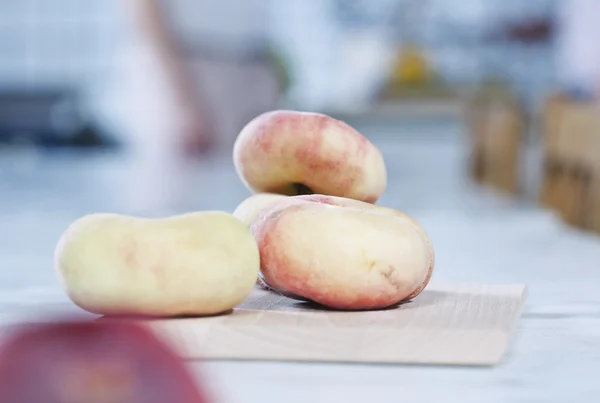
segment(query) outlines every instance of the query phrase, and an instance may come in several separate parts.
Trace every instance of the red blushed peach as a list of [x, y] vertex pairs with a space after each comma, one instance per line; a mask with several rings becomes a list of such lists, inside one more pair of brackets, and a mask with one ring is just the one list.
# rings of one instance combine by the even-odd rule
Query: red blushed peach
[[261, 279], [268, 287], [287, 295], [298, 296], [335, 309], [350, 310], [381, 309], [411, 298], [416, 295], [425, 287], [433, 267], [433, 252], [430, 242], [416, 222], [404, 214], [353, 200], [317, 195], [292, 197], [276, 203], [264, 210], [253, 223], [251, 229], [259, 246], [261, 261]]
[[[346, 198], [315, 194], [313, 195], [304, 195], [289, 197], [275, 202], [270, 206], [276, 209], [282, 209], [292, 205], [296, 205], [311, 202], [320, 203], [334, 206], [355, 208], [376, 211], [383, 214], [388, 214], [409, 222], [419, 233], [428, 250], [429, 263], [427, 272], [423, 279], [410, 294], [405, 297], [403, 301], [412, 299], [419, 295], [427, 286], [431, 278], [435, 265], [435, 253], [430, 239], [424, 228], [418, 222], [408, 215], [400, 211], [388, 207], [378, 206], [368, 203]], [[258, 275], [266, 287], [275, 288], [267, 283], [267, 281], [263, 275]]]
[[209, 401], [199, 389], [181, 361], [173, 351], [147, 330], [139, 326], [122, 321], [62, 322], [25, 327], [17, 331], [4, 341], [0, 350], [0, 401], [17, 403], [62, 403], [73, 402], [102, 403], [106, 402], [155, 403], [177, 402], [182, 403], [204, 403]]
[[240, 178], [251, 191], [281, 194], [290, 196], [302, 194], [325, 194], [350, 198], [371, 203], [375, 203], [385, 190], [387, 180], [385, 163], [378, 149], [357, 131], [345, 123], [322, 114], [281, 110], [262, 114], [251, 121], [241, 131], [234, 145], [233, 156], [235, 166]]

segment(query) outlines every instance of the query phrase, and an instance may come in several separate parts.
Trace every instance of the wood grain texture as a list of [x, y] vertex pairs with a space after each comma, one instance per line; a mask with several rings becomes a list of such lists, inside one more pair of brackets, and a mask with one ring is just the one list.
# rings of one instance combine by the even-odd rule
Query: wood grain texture
[[462, 365], [490, 366], [500, 362], [508, 346], [512, 330], [521, 312], [527, 289], [521, 285], [487, 285], [463, 284], [459, 285], [432, 285], [413, 301], [382, 311], [360, 312], [345, 312], [326, 310], [309, 302], [293, 300], [265, 290], [256, 289], [243, 305], [226, 315], [206, 318], [189, 318], [151, 321], [147, 323], [176, 348], [184, 359], [216, 359], [375, 363]]

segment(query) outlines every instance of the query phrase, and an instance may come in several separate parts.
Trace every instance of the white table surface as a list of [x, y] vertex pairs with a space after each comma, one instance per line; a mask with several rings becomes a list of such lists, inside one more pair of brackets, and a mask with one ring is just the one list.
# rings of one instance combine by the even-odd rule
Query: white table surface
[[[208, 362], [191, 364], [223, 403], [284, 402], [475, 402], [596, 402], [600, 393], [600, 294], [600, 237], [565, 228], [552, 214], [510, 200], [471, 185], [464, 176], [464, 149], [458, 141], [417, 141], [401, 142], [382, 135], [378, 131], [372, 138], [386, 156], [389, 173], [388, 191], [379, 203], [407, 211], [422, 222], [432, 238], [437, 258], [433, 282], [481, 282], [526, 283], [529, 288], [529, 296], [507, 357], [500, 366], [493, 368], [469, 368], [241, 362]], [[248, 193], [236, 178], [229, 155], [180, 168], [168, 163], [152, 164], [112, 155], [85, 156], [73, 154], [41, 155], [30, 150], [17, 153], [0, 150], [0, 319], [0, 323], [12, 323], [67, 309], [75, 311], [59, 288], [52, 267], [53, 249], [60, 234], [71, 221], [86, 213], [106, 211], [157, 216], [192, 210], [215, 209], [231, 211]]]

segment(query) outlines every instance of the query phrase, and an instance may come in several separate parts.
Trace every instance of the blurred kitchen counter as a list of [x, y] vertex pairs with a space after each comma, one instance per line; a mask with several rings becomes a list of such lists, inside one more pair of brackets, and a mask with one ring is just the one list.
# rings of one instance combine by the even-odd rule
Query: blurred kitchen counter
[[[234, 362], [211, 362], [190, 364], [205, 376], [223, 403], [334, 401], [355, 402], [540, 402], [593, 401], [600, 393], [595, 374], [600, 366], [600, 295], [600, 238], [564, 227], [552, 214], [471, 184], [466, 177], [466, 153], [460, 125], [440, 124], [413, 126], [367, 123], [352, 122], [370, 136], [386, 157], [389, 174], [388, 190], [379, 203], [407, 211], [423, 223], [436, 247], [434, 282], [480, 282], [527, 283], [530, 296], [505, 363], [493, 369], [399, 366]], [[31, 148], [17, 151], [0, 150], [0, 219], [0, 321], [5, 323], [46, 317], [65, 310], [77, 312], [61, 291], [52, 270], [54, 245], [67, 224], [84, 214], [103, 211], [158, 216], [193, 210], [216, 209], [230, 211], [249, 194], [237, 178], [229, 154], [194, 163], [184, 163], [167, 156], [162, 160], [117, 154], [59, 152], [41, 154]]]
[[409, 121], [416, 121], [421, 123], [463, 120], [470, 103], [493, 100], [509, 100], [515, 103], [519, 98], [512, 87], [502, 82], [486, 82], [475, 85], [446, 85], [435, 81], [430, 83], [409, 85], [389, 85], [382, 88], [375, 102], [364, 106], [358, 106], [354, 109], [328, 111], [328, 114], [333, 115], [345, 121], [350, 120], [387, 122], [393, 124]]

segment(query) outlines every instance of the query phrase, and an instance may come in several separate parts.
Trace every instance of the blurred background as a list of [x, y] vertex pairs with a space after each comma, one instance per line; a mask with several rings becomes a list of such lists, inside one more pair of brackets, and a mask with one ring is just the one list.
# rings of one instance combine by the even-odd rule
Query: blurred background
[[[505, 265], [538, 265], [545, 252], [529, 246], [552, 235], [580, 240], [588, 252], [577, 252], [572, 245], [556, 262], [597, 255], [600, 226], [600, 137], [596, 99], [600, 75], [600, 29], [593, 16], [600, 15], [600, 3], [594, 0], [285, 0], [0, 0], [0, 241], [0, 282], [7, 287], [41, 285], [56, 281], [50, 268], [55, 242], [68, 223], [85, 213], [104, 211], [154, 216], [204, 209], [233, 210], [249, 193], [235, 175], [230, 148], [242, 126], [259, 113], [280, 107], [326, 113], [345, 120], [364, 134], [383, 151], [389, 171], [388, 190], [379, 203], [409, 212], [422, 221], [435, 241], [442, 266], [461, 270], [440, 269], [439, 278], [539, 280], [535, 271], [522, 270], [523, 279], [507, 274]], [[476, 259], [456, 247], [461, 236], [494, 248], [480, 248]], [[474, 260], [490, 262], [482, 271]]]
[[[0, 0], [0, 307], [0, 323], [22, 320], [26, 312], [44, 316], [69, 304], [52, 271], [53, 250], [60, 235], [72, 221], [87, 213], [104, 212], [157, 216], [209, 209], [231, 211], [250, 194], [235, 175], [230, 147], [244, 124], [261, 112], [281, 108], [323, 112], [347, 121], [382, 150], [388, 169], [388, 190], [378, 203], [405, 211], [424, 224], [436, 250], [436, 268], [432, 281], [526, 283], [530, 291], [519, 340], [508, 364], [492, 371], [409, 369], [387, 367], [369, 378], [358, 368], [336, 366], [321, 380], [311, 366], [262, 366], [257, 371], [235, 363], [208, 363], [210, 380], [229, 402], [264, 401], [265, 389], [275, 396], [288, 396], [302, 384], [312, 384], [303, 401], [332, 385], [355, 399], [384, 398], [394, 384], [428, 401], [453, 396], [519, 401], [548, 401], [549, 394], [559, 401], [597, 386], [590, 376], [596, 369], [600, 270], [600, 112], [597, 103], [600, 80], [600, 2], [591, 0]], [[447, 393], [461, 386], [477, 393]], [[490, 394], [493, 384], [505, 392]], [[268, 372], [277, 380], [264, 384]], [[358, 387], [371, 381], [371, 391]]]

